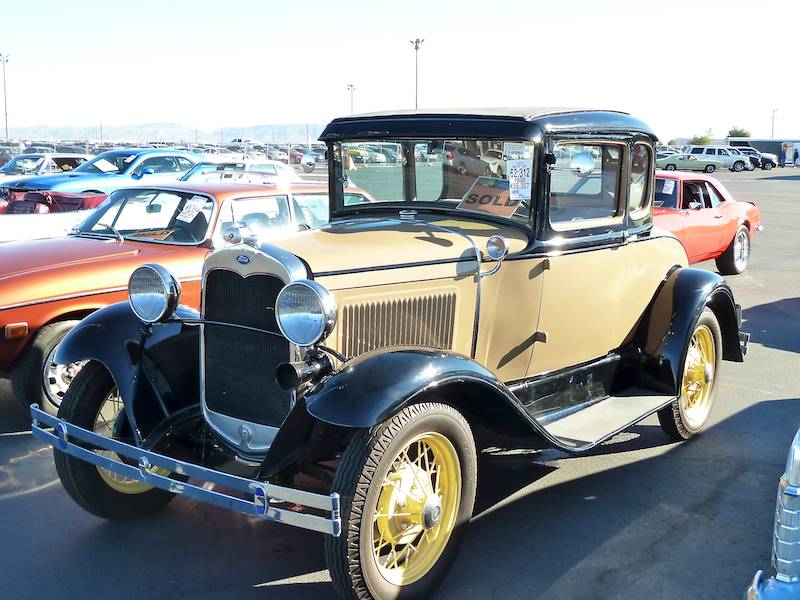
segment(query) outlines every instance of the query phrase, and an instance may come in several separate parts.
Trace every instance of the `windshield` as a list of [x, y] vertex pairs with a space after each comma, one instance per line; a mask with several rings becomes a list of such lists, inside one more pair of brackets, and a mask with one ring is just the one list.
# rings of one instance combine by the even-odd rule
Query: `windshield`
[[342, 188], [337, 191], [338, 203], [354, 187], [365, 192], [363, 199], [348, 198], [343, 204], [348, 208], [377, 203], [429, 203], [454, 209], [485, 213], [527, 222], [529, 218], [532, 191], [535, 184], [535, 145], [531, 142], [500, 140], [454, 139], [398, 140], [385, 139], [366, 142], [346, 142], [333, 144], [334, 168], [341, 173]]
[[102, 203], [92, 215], [75, 228], [76, 235], [85, 235], [109, 237], [121, 237], [143, 241], [183, 244], [197, 244], [206, 238], [215, 202], [211, 198], [187, 192], [141, 189], [143, 190], [123, 190], [112, 193], [106, 201]]
[[117, 174], [126, 171], [130, 164], [134, 162], [138, 155], [137, 153], [128, 151], [109, 151], [101, 154], [77, 167], [74, 172], [99, 173], [113, 173]]
[[13, 175], [21, 175], [36, 174], [44, 159], [43, 157], [37, 156], [17, 156], [10, 161], [0, 169], [1, 173]]

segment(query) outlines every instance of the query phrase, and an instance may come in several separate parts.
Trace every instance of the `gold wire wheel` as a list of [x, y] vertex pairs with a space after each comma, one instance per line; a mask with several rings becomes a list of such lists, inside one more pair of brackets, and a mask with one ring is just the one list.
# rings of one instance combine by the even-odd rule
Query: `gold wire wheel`
[[716, 360], [716, 352], [714, 336], [709, 327], [701, 324], [693, 333], [684, 366], [680, 403], [680, 410], [685, 423], [689, 429], [698, 430], [704, 423], [711, 409], [711, 403], [710, 398], [714, 383]]
[[373, 555], [381, 575], [393, 585], [404, 586], [416, 582], [428, 573], [442, 554], [452, 534], [460, 507], [462, 481], [459, 457], [454, 447], [447, 437], [435, 432], [426, 432], [415, 437], [396, 455], [381, 483], [381, 490], [373, 513], [372, 535]]
[[[124, 410], [121, 396], [115, 387], [108, 395], [101, 405], [94, 422], [93, 431], [106, 437], [113, 438], [116, 420]], [[140, 494], [151, 490], [152, 486], [131, 478], [126, 477], [103, 468], [97, 467], [100, 476], [107, 485], [116, 491], [127, 494]], [[97, 453], [115, 460], [120, 460], [118, 455], [112, 451], [96, 450]], [[168, 476], [168, 471], [158, 468], [153, 468], [152, 472]]]

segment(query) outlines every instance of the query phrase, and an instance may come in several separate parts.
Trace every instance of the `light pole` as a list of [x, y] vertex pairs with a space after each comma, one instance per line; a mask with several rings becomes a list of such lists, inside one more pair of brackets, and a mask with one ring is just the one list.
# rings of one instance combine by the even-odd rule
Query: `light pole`
[[356, 88], [355, 88], [354, 84], [347, 84], [347, 90], [349, 91], [350, 95], [350, 114], [353, 115], [354, 113], [354, 92]]
[[415, 54], [415, 109], [419, 108], [418, 107], [418, 53], [420, 46], [425, 40], [417, 38], [417, 39], [409, 42], [414, 46]]
[[9, 55], [0, 53], [0, 62], [2, 63], [3, 79], [4, 105], [5, 127], [5, 139], [8, 140], [9, 138], [8, 128], [7, 105], [6, 73], [6, 64], [9, 59]]
[[775, 113], [776, 113], [778, 109], [776, 108], [777, 109], [772, 109], [772, 120], [771, 137], [774, 138], [775, 117]]

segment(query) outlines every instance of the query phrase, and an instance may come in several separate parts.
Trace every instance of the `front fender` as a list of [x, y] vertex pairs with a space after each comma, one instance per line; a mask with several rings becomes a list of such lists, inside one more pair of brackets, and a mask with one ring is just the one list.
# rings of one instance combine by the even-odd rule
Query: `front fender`
[[716, 273], [695, 268], [680, 268], [672, 271], [662, 285], [651, 304], [649, 312], [638, 333], [638, 345], [642, 350], [642, 365], [641, 378], [647, 386], [676, 396], [681, 388], [682, 367], [692, 334], [704, 308], [708, 306], [715, 314], [720, 325], [723, 341], [723, 359], [741, 362], [743, 357], [739, 341], [739, 313], [730, 288], [725, 280]]
[[120, 394], [131, 422], [145, 431], [155, 426], [166, 415], [198, 401], [199, 339], [198, 327], [182, 324], [181, 319], [199, 319], [199, 312], [181, 305], [176, 312], [175, 320], [145, 326], [135, 315], [127, 302], [119, 302], [96, 311], [84, 319], [64, 337], [54, 359], [60, 364], [91, 360], [101, 363], [110, 373]]
[[530, 417], [524, 407], [514, 394], [487, 369], [467, 357], [448, 351], [404, 347], [384, 349], [362, 355], [344, 364], [339, 371], [326, 378], [305, 394], [304, 399], [308, 412], [319, 421], [344, 428], [369, 428], [384, 421], [426, 393], [435, 393], [438, 399], [454, 406], [470, 419], [474, 418], [493, 430], [514, 435], [537, 435], [552, 445], [561, 446]]

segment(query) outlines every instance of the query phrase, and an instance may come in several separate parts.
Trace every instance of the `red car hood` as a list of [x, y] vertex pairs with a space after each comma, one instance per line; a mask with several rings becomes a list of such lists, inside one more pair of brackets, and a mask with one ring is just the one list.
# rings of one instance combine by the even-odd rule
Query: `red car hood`
[[[172, 269], [179, 278], [200, 276], [205, 249], [162, 244], [125, 241], [121, 243], [113, 238], [105, 239], [70, 236], [61, 238], [14, 242], [0, 245], [0, 307], [26, 303], [40, 300], [125, 287], [131, 272], [139, 265], [149, 262], [158, 262]], [[196, 254], [197, 260], [190, 260]]]

